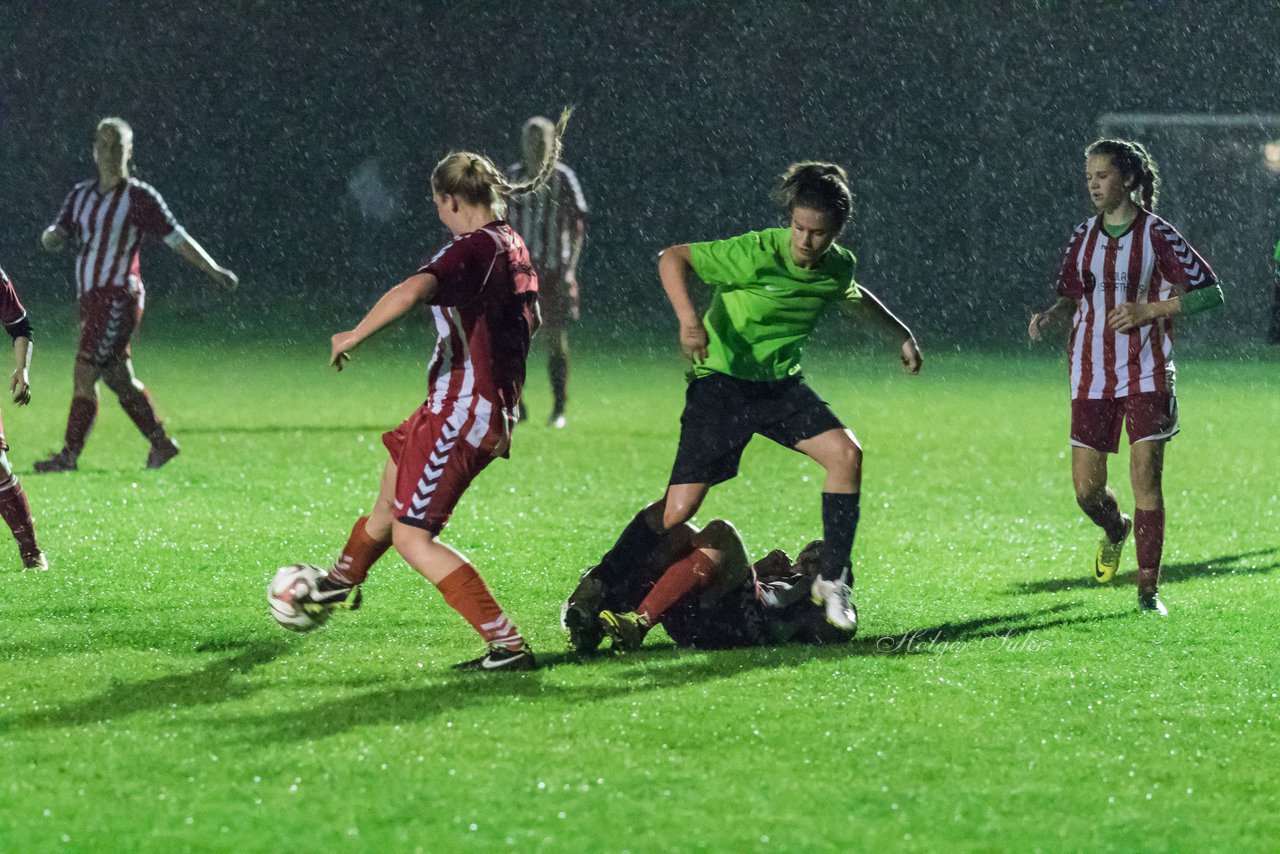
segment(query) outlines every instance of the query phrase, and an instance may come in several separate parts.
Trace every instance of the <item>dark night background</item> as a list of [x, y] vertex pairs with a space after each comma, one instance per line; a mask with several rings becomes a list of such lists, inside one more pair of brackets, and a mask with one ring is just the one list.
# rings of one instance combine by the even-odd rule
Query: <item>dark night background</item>
[[[906, 317], [927, 345], [1018, 343], [1029, 311], [1047, 301], [1060, 245], [1088, 211], [1080, 155], [1105, 112], [1280, 114], [1280, 17], [1274, 3], [1143, 2], [565, 3], [139, 2], [5, 2], [0, 11], [5, 50], [0, 66], [0, 257], [37, 319], [71, 323], [72, 271], [69, 258], [43, 255], [37, 238], [74, 182], [94, 175], [89, 142], [98, 117], [121, 114], [135, 126], [135, 175], [156, 185], [189, 232], [242, 277], [242, 290], [228, 301], [160, 245], [143, 250], [150, 325], [181, 330], [202, 341], [341, 328], [445, 240], [424, 187], [432, 164], [452, 146], [484, 151], [504, 165], [518, 156], [518, 128], [528, 115], [576, 105], [564, 157], [579, 173], [592, 209], [583, 263], [584, 334], [596, 340], [674, 340], [674, 323], [659, 289], [653, 256], [668, 243], [730, 235], [780, 221], [768, 198], [774, 177], [793, 159], [831, 159], [850, 168], [856, 199], [855, 222], [841, 240], [861, 258], [860, 278]], [[1272, 296], [1270, 251], [1280, 233], [1280, 180], [1265, 169], [1260, 145], [1280, 132], [1272, 126], [1229, 133], [1123, 130], [1149, 143], [1165, 174], [1167, 194], [1160, 209], [1216, 267], [1226, 287], [1228, 307], [1211, 321], [1184, 325], [1182, 335], [1211, 347], [1264, 340]], [[400, 204], [386, 223], [363, 216], [347, 185], [359, 165], [373, 159]]]

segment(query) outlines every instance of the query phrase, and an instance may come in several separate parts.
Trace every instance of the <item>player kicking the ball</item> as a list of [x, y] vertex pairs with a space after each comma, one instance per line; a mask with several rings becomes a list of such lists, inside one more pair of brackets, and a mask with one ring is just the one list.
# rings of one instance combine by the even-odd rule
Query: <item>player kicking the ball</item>
[[384, 295], [355, 329], [332, 336], [331, 362], [339, 371], [359, 344], [421, 303], [430, 306], [439, 338], [429, 368], [429, 396], [422, 406], [397, 428], [382, 437], [391, 457], [384, 468], [379, 495], [370, 516], [358, 519], [337, 563], [319, 585], [314, 599], [321, 607], [358, 607], [360, 586], [374, 562], [392, 545], [409, 564], [437, 587], [447, 603], [462, 615], [488, 644], [488, 653], [459, 667], [481, 669], [528, 669], [536, 666], [532, 652], [516, 626], [504, 613], [473, 566], [459, 552], [437, 540], [455, 506], [474, 478], [495, 458], [507, 456], [523, 384], [530, 341], [538, 325], [537, 280], [522, 238], [502, 219], [508, 198], [537, 191], [555, 171], [569, 110], [562, 114], [540, 169], [526, 183], [510, 184], [489, 158], [467, 152], [452, 152], [437, 164], [431, 176], [432, 195], [440, 220], [455, 236], [426, 266]]
[[[679, 322], [681, 348], [693, 362], [676, 457], [665, 496], [636, 515], [597, 569], [610, 582], [632, 571], [635, 558], [649, 553], [664, 533], [692, 518], [712, 485], [736, 477], [740, 457], [753, 435], [759, 434], [812, 458], [825, 469], [821, 506], [824, 542], [820, 572], [811, 589], [832, 624], [850, 633], [856, 629], [856, 613], [851, 604], [851, 553], [859, 516], [862, 450], [853, 434], [803, 379], [800, 362], [802, 349], [821, 316], [831, 305], [857, 310], [861, 316], [898, 339], [905, 370], [915, 375], [923, 360], [912, 332], [868, 291], [854, 282], [854, 255], [834, 242], [851, 215], [852, 200], [844, 170], [835, 164], [807, 162], [791, 165], [783, 176], [777, 195], [790, 218], [789, 227], [752, 232], [734, 238], [669, 247], [660, 257], [659, 276]], [[709, 310], [701, 320], [693, 306], [686, 279], [690, 270], [714, 289]], [[570, 623], [594, 619], [594, 614], [567, 614]]]
[[[1123, 544], [1132, 529], [1136, 541], [1139, 607], [1143, 611], [1166, 614], [1158, 589], [1165, 525], [1162, 479], [1164, 446], [1179, 431], [1172, 346], [1173, 317], [1194, 314], [1222, 305], [1224, 295], [1211, 268], [1171, 225], [1153, 213], [1160, 183], [1156, 165], [1142, 144], [1104, 138], [1086, 148], [1085, 179], [1096, 214], [1076, 228], [1065, 251], [1057, 286], [1057, 300], [1046, 310], [1030, 317], [1030, 339], [1039, 341], [1045, 324], [1074, 311], [1069, 348], [1071, 411], [1072, 476], [1078, 505], [1104, 532], [1095, 560], [1094, 575], [1099, 583], [1111, 582], [1119, 565]], [[1115, 493], [1107, 485], [1108, 454], [1117, 453], [1123, 421], [1130, 441], [1130, 475], [1136, 508], [1132, 519], [1120, 511]]]

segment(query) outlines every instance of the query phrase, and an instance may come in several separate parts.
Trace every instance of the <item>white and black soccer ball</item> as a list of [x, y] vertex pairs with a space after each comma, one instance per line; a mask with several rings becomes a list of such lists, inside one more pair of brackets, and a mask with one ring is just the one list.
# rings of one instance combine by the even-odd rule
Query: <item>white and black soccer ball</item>
[[300, 632], [310, 631], [324, 624], [330, 616], [330, 609], [317, 606], [305, 607], [324, 572], [318, 567], [308, 564], [296, 564], [279, 568], [268, 586], [267, 597], [272, 616], [283, 627], [291, 631]]

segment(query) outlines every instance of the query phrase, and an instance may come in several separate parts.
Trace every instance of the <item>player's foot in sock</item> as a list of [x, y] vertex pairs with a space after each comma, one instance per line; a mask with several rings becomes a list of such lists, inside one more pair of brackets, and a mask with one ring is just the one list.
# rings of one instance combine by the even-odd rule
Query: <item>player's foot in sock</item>
[[856, 608], [851, 601], [851, 587], [846, 580], [850, 576], [847, 568], [837, 580], [830, 580], [819, 577], [814, 579], [811, 589], [812, 603], [823, 608], [827, 623], [851, 634], [857, 631], [858, 620]]
[[1119, 541], [1113, 543], [1105, 535], [1100, 541], [1095, 560], [1095, 578], [1098, 583], [1108, 583], [1112, 581], [1119, 565], [1124, 544], [1132, 530], [1133, 524], [1132, 517], [1123, 514], [1124, 532]]
[[153, 443], [146, 462], [146, 469], [158, 469], [178, 455], [180, 451], [177, 441], [169, 437], [165, 437]]
[[38, 550], [30, 553], [22, 553], [21, 558], [23, 564], [23, 568], [27, 570], [40, 571], [48, 570], [49, 567], [47, 558], [43, 551]]
[[485, 654], [477, 658], [454, 665], [454, 669], [467, 671], [476, 670], [492, 671], [497, 670], [532, 670], [538, 667], [532, 650], [527, 644], [514, 650], [500, 644], [491, 644]]
[[1149, 613], [1153, 613], [1159, 616], [1168, 616], [1168, 611], [1166, 607], [1159, 597], [1158, 593], [1139, 593], [1139, 608], [1140, 612]]
[[634, 651], [640, 648], [649, 627], [643, 616], [634, 612], [619, 613], [609, 610], [602, 610], [599, 615], [600, 626], [611, 638], [615, 649], [623, 651]]
[[45, 473], [69, 471], [75, 471], [77, 467], [77, 455], [65, 448], [53, 454], [49, 458], [35, 462], [32, 469], [37, 473]]
[[603, 597], [603, 584], [596, 579], [589, 577], [589, 572], [583, 577], [562, 608], [561, 617], [561, 624], [567, 634], [570, 646], [575, 653], [584, 654], [596, 651], [605, 636], [597, 617]]

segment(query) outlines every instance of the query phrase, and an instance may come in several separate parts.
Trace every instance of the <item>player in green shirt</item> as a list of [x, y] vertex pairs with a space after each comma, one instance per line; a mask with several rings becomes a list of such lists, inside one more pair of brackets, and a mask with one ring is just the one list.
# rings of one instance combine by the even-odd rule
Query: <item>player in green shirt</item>
[[[834, 243], [851, 214], [852, 200], [845, 171], [834, 163], [794, 163], [783, 176], [777, 196], [790, 215], [789, 227], [762, 230], [725, 240], [670, 246], [659, 259], [659, 277], [679, 321], [681, 347], [694, 364], [682, 418], [679, 448], [665, 496], [636, 515], [593, 573], [613, 580], [627, 577], [666, 532], [692, 518], [712, 485], [735, 477], [741, 453], [757, 433], [811, 457], [826, 470], [822, 499], [823, 540], [822, 569], [811, 590], [815, 603], [823, 604], [828, 622], [848, 632], [856, 631], [857, 615], [851, 601], [851, 551], [858, 519], [862, 452], [854, 435], [804, 382], [800, 362], [803, 346], [825, 310], [833, 303], [900, 337], [902, 362], [908, 373], [917, 374], [923, 361], [913, 333], [874, 296], [854, 281], [854, 254]], [[603, 637], [591, 602], [569, 602], [563, 618], [573, 646], [580, 650], [594, 648]], [[713, 289], [710, 308], [700, 320], [689, 295], [686, 279], [690, 269]]]

